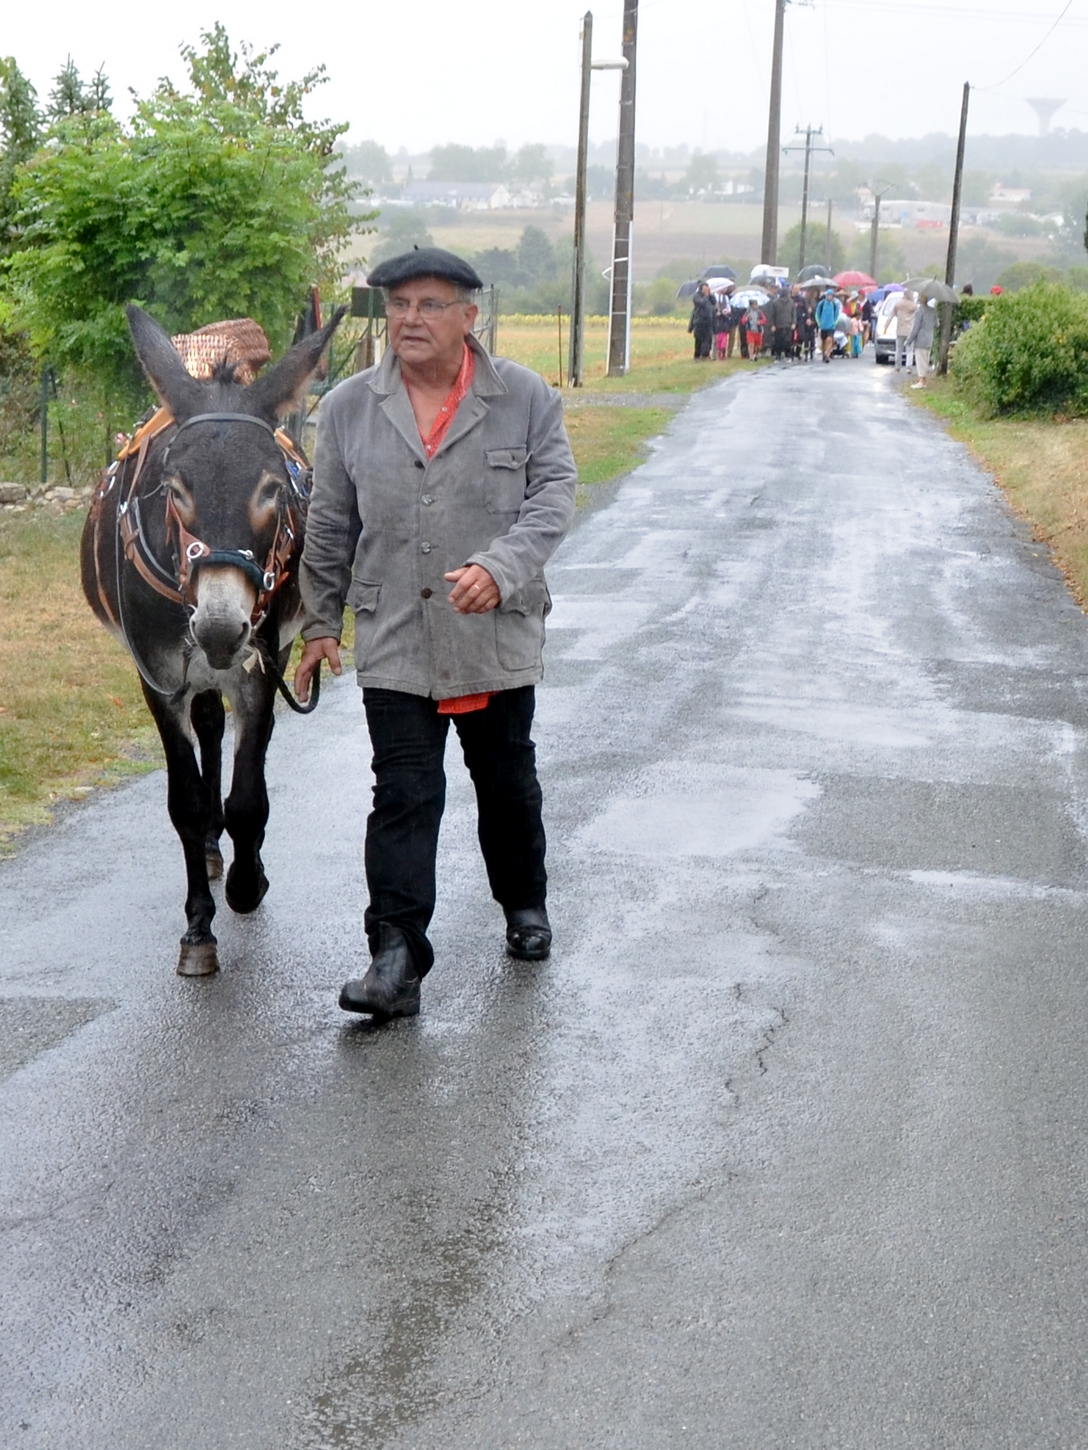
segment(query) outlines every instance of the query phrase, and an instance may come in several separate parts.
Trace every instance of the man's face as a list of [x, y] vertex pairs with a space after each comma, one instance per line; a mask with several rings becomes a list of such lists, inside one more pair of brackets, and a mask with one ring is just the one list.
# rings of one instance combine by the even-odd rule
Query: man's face
[[[476, 304], [457, 301], [457, 290], [451, 282], [437, 278], [418, 278], [390, 288], [387, 308], [389, 344], [397, 357], [413, 366], [460, 364], [465, 337], [471, 330], [478, 313]], [[452, 304], [435, 311], [420, 310], [420, 303]], [[405, 302], [409, 304], [406, 311], [400, 310]]]

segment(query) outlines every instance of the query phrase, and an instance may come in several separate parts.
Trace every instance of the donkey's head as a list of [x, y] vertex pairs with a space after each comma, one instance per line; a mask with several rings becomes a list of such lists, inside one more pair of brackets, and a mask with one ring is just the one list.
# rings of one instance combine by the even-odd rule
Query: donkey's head
[[284, 522], [289, 484], [285, 461], [273, 434], [280, 418], [299, 406], [324, 349], [345, 312], [340, 308], [326, 326], [294, 346], [276, 365], [246, 388], [234, 381], [231, 368], [223, 366], [211, 381], [200, 381], [190, 376], [167, 334], [147, 313], [132, 305], [127, 314], [137, 356], [161, 401], [171, 412], [179, 426], [155, 462], [180, 547], [192, 609], [191, 634], [214, 670], [228, 669], [237, 662], [249, 643], [262, 573]]

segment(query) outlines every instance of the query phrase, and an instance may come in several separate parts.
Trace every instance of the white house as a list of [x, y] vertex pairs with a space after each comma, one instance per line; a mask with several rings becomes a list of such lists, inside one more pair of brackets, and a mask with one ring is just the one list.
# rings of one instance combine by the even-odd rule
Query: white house
[[405, 184], [403, 198], [406, 202], [422, 205], [440, 205], [465, 210], [488, 210], [510, 208], [513, 199], [509, 190], [503, 183], [463, 183], [420, 181], [413, 180]]

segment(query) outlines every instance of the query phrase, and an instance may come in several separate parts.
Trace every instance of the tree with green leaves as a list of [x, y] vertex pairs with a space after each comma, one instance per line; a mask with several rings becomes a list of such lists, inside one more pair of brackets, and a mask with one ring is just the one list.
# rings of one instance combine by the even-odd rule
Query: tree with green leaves
[[77, 117], [86, 117], [109, 111], [112, 105], [108, 80], [101, 66], [89, 83], [85, 83], [70, 55], [57, 77], [50, 95], [47, 113], [49, 120], [56, 122]]
[[445, 182], [480, 183], [504, 181], [509, 174], [510, 164], [505, 147], [501, 145], [491, 148], [477, 148], [455, 144], [434, 147], [431, 153], [428, 180]]
[[517, 247], [517, 261], [519, 266], [528, 276], [530, 286], [554, 278], [558, 269], [554, 248], [545, 231], [538, 226], [530, 225], [525, 227]]
[[[828, 230], [826, 224], [810, 220], [807, 224], [805, 258], [806, 264], [828, 264]], [[800, 222], [789, 229], [779, 244], [778, 254], [780, 263], [790, 269], [791, 276], [795, 276], [800, 268]], [[831, 250], [830, 263], [832, 276], [843, 270], [845, 263], [845, 250], [839, 233], [833, 228], [831, 232]]]
[[338, 254], [357, 226], [348, 208], [358, 189], [336, 163], [336, 143], [346, 127], [304, 118], [303, 101], [324, 78], [321, 70], [284, 84], [267, 64], [273, 52], [233, 51], [222, 25], [202, 35], [203, 49], [185, 48], [190, 87], [184, 91], [163, 80], [126, 126], [106, 112], [74, 114], [55, 122], [43, 148], [15, 172], [14, 194], [22, 236], [5, 262], [0, 322], [27, 330], [36, 353], [133, 398], [142, 394], [124, 321], [124, 304], [140, 302], [171, 332], [187, 331], [224, 317], [250, 315], [262, 323], [276, 349], [287, 344], [310, 285], [336, 285], [344, 271]]
[[8, 251], [12, 242], [12, 228], [16, 211], [12, 190], [16, 171], [33, 157], [41, 144], [43, 133], [43, 119], [39, 109], [35, 88], [22, 73], [12, 57], [0, 58], [0, 178], [0, 258]]
[[512, 180], [527, 185], [537, 182], [547, 186], [553, 174], [554, 166], [545, 145], [537, 143], [522, 145], [515, 154], [510, 169]]
[[392, 162], [385, 147], [372, 140], [366, 140], [346, 149], [344, 153], [344, 161], [348, 174], [373, 187], [387, 187], [393, 183]]
[[688, 194], [705, 195], [713, 193], [719, 182], [718, 167], [716, 157], [711, 153], [700, 153], [692, 157], [682, 182], [682, 190]]
[[371, 268], [387, 258], [399, 255], [416, 247], [434, 247], [434, 239], [428, 229], [426, 215], [421, 209], [397, 207], [383, 214], [383, 222], [378, 243], [372, 250], [367, 260]]

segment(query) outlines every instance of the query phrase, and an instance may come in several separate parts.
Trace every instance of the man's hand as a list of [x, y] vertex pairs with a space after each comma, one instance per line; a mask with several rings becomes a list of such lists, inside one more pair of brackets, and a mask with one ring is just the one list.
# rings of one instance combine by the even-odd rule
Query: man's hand
[[334, 675], [339, 676], [343, 673], [337, 640], [333, 637], [319, 637], [306, 642], [294, 679], [295, 696], [302, 705], [308, 702], [310, 690], [310, 682], [321, 661], [326, 659]]
[[470, 565], [445, 574], [445, 579], [453, 583], [454, 587], [448, 600], [459, 613], [487, 613], [500, 603], [500, 592], [493, 578], [487, 570], [478, 565]]

